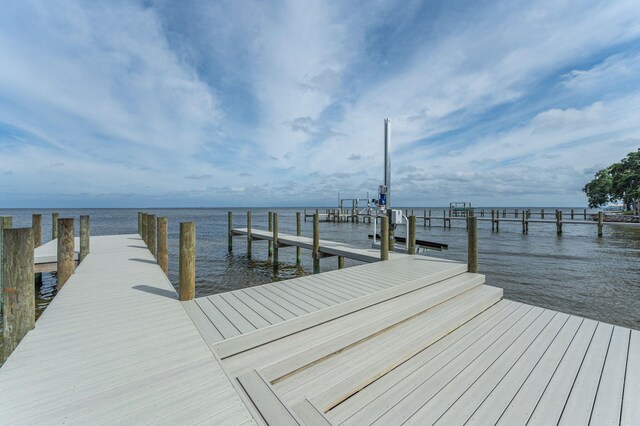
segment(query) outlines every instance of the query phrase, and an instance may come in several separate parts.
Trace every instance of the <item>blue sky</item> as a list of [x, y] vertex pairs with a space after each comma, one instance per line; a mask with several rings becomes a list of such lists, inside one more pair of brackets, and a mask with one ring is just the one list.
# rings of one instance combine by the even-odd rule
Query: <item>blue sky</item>
[[272, 206], [333, 205], [338, 195], [363, 196], [376, 190], [383, 177], [383, 118], [392, 118], [392, 187], [395, 204], [441, 206], [457, 199], [481, 205], [581, 206], [587, 203], [580, 190], [594, 172], [640, 147], [640, 8], [637, 1], [360, 1], [217, 1], [8, 1], [0, 14], [0, 207]]

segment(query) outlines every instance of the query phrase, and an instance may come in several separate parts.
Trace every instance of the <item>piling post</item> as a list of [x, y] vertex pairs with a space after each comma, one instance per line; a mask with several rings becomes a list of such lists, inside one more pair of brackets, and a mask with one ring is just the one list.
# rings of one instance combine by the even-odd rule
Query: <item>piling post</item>
[[416, 217], [413, 215], [408, 218], [409, 220], [408, 227], [409, 225], [409, 241], [407, 241], [407, 246], [408, 254], [412, 255], [416, 254]]
[[344, 269], [344, 257], [342, 256], [338, 256], [338, 269]]
[[307, 209], [304, 209], [304, 220], [306, 223], [307, 219]]
[[604, 212], [600, 211], [599, 213], [598, 211], [598, 223], [597, 227], [598, 233], [598, 237], [602, 237], [603, 235], [603, 228], [604, 216]]
[[540, 216], [541, 214], [541, 219], [544, 219], [545, 216], [544, 209], [541, 209]]
[[78, 263], [81, 263], [84, 259], [90, 252], [90, 217], [87, 215], [80, 215], [80, 247]]
[[169, 263], [168, 254], [168, 219], [165, 217], [157, 217], [157, 260], [158, 264], [164, 273], [168, 274]]
[[446, 210], [443, 210], [443, 225], [445, 229], [446, 227]]
[[[247, 257], [250, 258], [252, 257], [252, 238], [251, 234], [252, 226], [252, 213], [251, 211], [247, 211]], [[296, 212], [297, 217], [299, 218], [300, 213]]]
[[[273, 231], [273, 212], [269, 212], [268, 215], [268, 231], [271, 232]], [[271, 259], [273, 254], [273, 243], [272, 241], [268, 241], [268, 259]]]
[[517, 218], [519, 213], [517, 208], [516, 207], [515, 211], [514, 215], [515, 213], [515, 218]]
[[468, 240], [468, 272], [474, 273], [478, 273], [478, 253], [477, 230], [477, 218], [472, 216], [473, 217], [469, 217]]
[[496, 229], [495, 227], [496, 232], [499, 232], [500, 214], [499, 210], [497, 210], [496, 213]]
[[562, 235], [562, 210], [557, 210], [556, 213], [556, 219], [557, 231], [557, 235]]
[[59, 215], [57, 212], [53, 212], [52, 215], [52, 240], [57, 239], [58, 235], [58, 221]]
[[[301, 223], [300, 212], [296, 212], [296, 235], [299, 236], [301, 235]], [[298, 246], [296, 246], [296, 264], [299, 265], [301, 264], [301, 248]]]
[[180, 227], [179, 264], [179, 300], [184, 301], [193, 300], [195, 296], [195, 272], [196, 266], [195, 261], [196, 239], [196, 226], [194, 222], [181, 222]]
[[228, 251], [232, 253], [233, 245], [232, 224], [232, 211], [228, 211]]
[[505, 209], [503, 209], [503, 218], [506, 218], [507, 216], [507, 210]]
[[583, 211], [583, 219], [586, 220], [587, 218], [587, 211], [585, 208]]
[[389, 217], [384, 214], [381, 218], [381, 229], [380, 234], [381, 232], [380, 247], [380, 259], [383, 261], [388, 260], [389, 242]]
[[495, 231], [495, 212], [493, 208], [491, 211], [491, 220], [492, 232]]
[[427, 217], [426, 208], [423, 212], [423, 226], [426, 227], [427, 219]]
[[147, 244], [149, 249], [151, 253], [155, 258], [156, 254], [156, 216], [150, 213], [147, 218], [147, 239], [148, 243]]
[[274, 268], [278, 267], [279, 248], [278, 235], [278, 213], [274, 211], [273, 216], [273, 264]]
[[3, 266], [3, 230], [12, 228], [12, 216], [1, 216], [0, 219], [0, 313], [2, 312], [3, 300], [3, 274], [2, 270]]
[[429, 213], [429, 228], [431, 227], [432, 213], [430, 208]]
[[529, 210], [528, 209], [526, 213], [525, 230], [527, 235], [528, 235], [529, 221], [529, 220], [531, 216], [531, 211]]
[[5, 361], [28, 332], [33, 329], [35, 324], [34, 253], [34, 240], [32, 228], [21, 228], [17, 229], [3, 229], [3, 244], [2, 281], [4, 285], [2, 290], [4, 303], [3, 318], [3, 357]]
[[59, 292], [74, 272], [75, 268], [74, 249], [74, 218], [63, 218], [58, 220], [59, 234], [57, 242], [57, 289]]
[[142, 212], [137, 212], [138, 221], [137, 226], [138, 224], [138, 234], [141, 235], [142, 235]]
[[319, 243], [319, 216], [317, 212], [313, 218], [313, 248], [312, 252], [313, 260], [313, 273], [320, 273], [320, 265], [319, 254], [320, 256], [319, 248], [320, 244]]
[[146, 246], [147, 243], [147, 222], [148, 216], [146, 213], [142, 213], [142, 232], [140, 235]]
[[522, 233], [523, 235], [526, 234], [526, 213], [527, 212], [523, 211], [522, 216]]
[[32, 214], [32, 224], [34, 243], [34, 248], [39, 247], [42, 243], [42, 223], [41, 225], [42, 218], [42, 214]]
[[573, 220], [574, 218], [574, 209], [571, 209], [570, 214], [571, 219]]

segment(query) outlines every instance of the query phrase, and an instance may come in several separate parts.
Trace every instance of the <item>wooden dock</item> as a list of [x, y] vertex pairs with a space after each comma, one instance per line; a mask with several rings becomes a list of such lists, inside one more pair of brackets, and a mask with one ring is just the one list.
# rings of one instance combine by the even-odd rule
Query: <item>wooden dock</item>
[[[369, 264], [178, 302], [176, 292], [138, 235], [91, 237], [91, 251], [0, 370], [0, 423], [5, 424], [142, 424], [267, 424], [271, 425], [392, 424], [609, 424], [640, 425], [640, 332], [502, 299], [502, 290], [486, 285], [484, 275], [467, 272], [467, 264], [423, 256], [395, 254], [387, 261], [323, 241], [326, 252], [342, 256], [369, 256]], [[279, 244], [309, 244], [308, 240], [279, 234]], [[269, 239], [269, 232], [253, 231], [256, 238]]]
[[[53, 239], [46, 243], [35, 248], [34, 256], [35, 266], [35, 273], [54, 272], [57, 270], [57, 239]], [[80, 238], [78, 237], [74, 237], [74, 245], [76, 248], [74, 252], [74, 258], [77, 265], [79, 254]]]

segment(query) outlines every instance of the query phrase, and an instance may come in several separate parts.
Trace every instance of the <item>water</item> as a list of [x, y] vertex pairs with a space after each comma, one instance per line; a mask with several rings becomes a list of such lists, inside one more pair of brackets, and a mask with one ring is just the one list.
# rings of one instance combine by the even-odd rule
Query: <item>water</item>
[[[637, 329], [640, 329], [640, 228], [621, 225], [605, 225], [603, 238], [598, 238], [595, 225], [563, 225], [564, 236], [557, 236], [554, 224], [530, 223], [528, 235], [522, 235], [520, 223], [500, 222], [500, 233], [491, 233], [491, 222], [478, 222], [480, 272], [486, 275], [487, 284], [503, 288], [505, 298]], [[252, 260], [246, 257], [246, 238], [235, 237], [233, 254], [227, 251], [227, 209], [146, 209], [148, 213], [169, 217], [169, 277], [172, 283], [177, 284], [179, 222], [192, 221], [197, 223], [196, 294], [202, 296], [305, 275], [313, 270], [310, 252], [304, 250], [301, 268], [295, 265], [295, 248], [280, 249], [281, 266], [276, 272], [267, 260], [267, 242], [254, 242]], [[79, 217], [80, 213], [91, 215], [91, 235], [137, 233], [137, 209], [93, 209], [83, 210], [59, 209], [60, 217]], [[449, 251], [430, 251], [430, 255], [466, 262], [466, 234], [464, 221], [452, 221], [451, 229], [442, 227], [442, 220], [434, 219], [432, 228], [423, 227], [419, 216], [417, 238], [449, 244]], [[320, 235], [322, 239], [345, 242], [359, 246], [367, 246], [372, 243], [367, 237], [373, 230], [373, 225], [346, 223], [328, 223], [320, 222]], [[295, 234], [295, 212], [303, 209], [253, 209], [253, 228], [267, 229], [268, 210], [278, 212], [280, 233]], [[51, 209], [20, 210], [0, 210], [0, 215], [13, 215], [14, 227], [31, 226], [31, 213], [42, 213], [43, 243], [51, 237]], [[37, 293], [36, 307], [39, 315], [55, 295], [55, 274], [43, 274], [43, 284]], [[236, 228], [246, 225], [246, 209], [232, 209]], [[322, 271], [337, 269], [337, 258], [326, 258], [321, 261]], [[312, 235], [312, 221], [303, 222], [303, 235]], [[346, 267], [360, 263], [345, 258]], [[553, 210], [548, 208], [546, 219], [553, 218]], [[399, 228], [396, 235], [404, 235], [404, 228]], [[563, 219], [570, 220], [566, 208]], [[76, 219], [76, 236], [79, 223]], [[443, 210], [434, 208], [434, 213]]]

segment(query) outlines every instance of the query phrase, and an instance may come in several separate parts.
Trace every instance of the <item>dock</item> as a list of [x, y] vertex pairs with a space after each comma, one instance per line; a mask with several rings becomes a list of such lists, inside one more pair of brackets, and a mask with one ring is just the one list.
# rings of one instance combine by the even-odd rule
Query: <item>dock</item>
[[[636, 425], [640, 423], [640, 331], [620, 327], [503, 299], [502, 290], [486, 284], [484, 275], [467, 272], [467, 264], [425, 256], [390, 253], [389, 260], [379, 261], [379, 252], [323, 241], [325, 254], [360, 257], [366, 264], [179, 302], [175, 290], [138, 234], [91, 238], [91, 251], [0, 370], [0, 424], [238, 424], [296, 425], [429, 424], [611, 424]], [[279, 245], [308, 246], [309, 239], [278, 234]], [[269, 239], [269, 231], [251, 230], [253, 238]], [[244, 229], [233, 229], [240, 236]]]
[[[34, 256], [35, 268], [35, 273], [52, 272], [56, 272], [57, 268], [57, 239], [53, 239], [46, 243], [35, 248]], [[74, 237], [74, 247], [79, 248], [80, 244], [80, 237]], [[79, 257], [79, 250], [75, 249], [74, 252], [74, 258], [76, 265]]]

